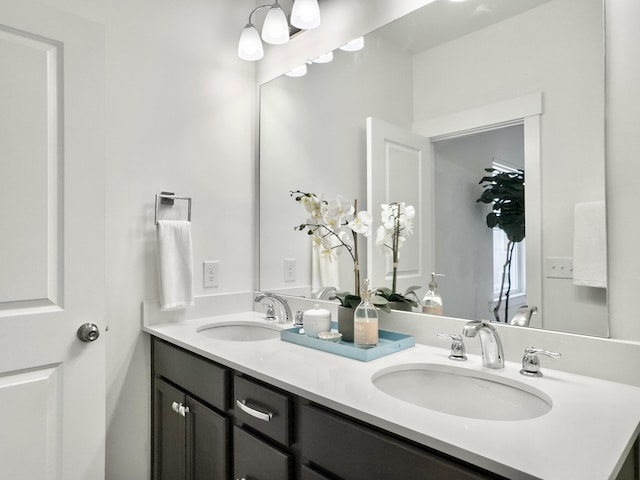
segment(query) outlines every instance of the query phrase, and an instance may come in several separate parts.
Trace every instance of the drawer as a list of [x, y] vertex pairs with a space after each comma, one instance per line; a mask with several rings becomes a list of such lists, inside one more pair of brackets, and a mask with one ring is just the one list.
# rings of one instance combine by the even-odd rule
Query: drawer
[[275, 391], [270, 388], [239, 376], [234, 376], [234, 383], [233, 407], [235, 418], [240, 421], [285, 446], [289, 446], [291, 435], [291, 400], [289, 396]]
[[301, 480], [330, 480], [328, 477], [314, 470], [306, 465], [302, 465], [300, 475]]
[[416, 447], [402, 441], [313, 406], [305, 405], [301, 407], [301, 421], [299, 433], [303, 457], [333, 474], [347, 480], [377, 478], [389, 480], [415, 478], [446, 480], [480, 480], [502, 478], [455, 461], [433, 451]]
[[238, 479], [265, 480], [287, 480], [291, 478], [292, 459], [290, 455], [270, 445], [242, 429], [236, 426], [233, 430], [233, 439], [234, 451], [233, 462], [234, 466], [233, 471], [233, 478]]
[[154, 375], [162, 377], [174, 383], [195, 397], [222, 411], [227, 409], [228, 374], [227, 370], [206, 359], [165, 342], [154, 338], [153, 347], [153, 363]]

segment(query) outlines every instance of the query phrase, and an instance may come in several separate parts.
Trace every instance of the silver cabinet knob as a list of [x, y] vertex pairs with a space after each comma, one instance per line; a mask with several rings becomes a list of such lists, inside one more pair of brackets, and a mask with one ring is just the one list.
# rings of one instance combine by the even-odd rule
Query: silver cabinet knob
[[84, 342], [92, 342], [96, 340], [99, 336], [99, 330], [96, 324], [90, 323], [86, 323], [81, 325], [77, 331], [77, 335], [80, 340]]

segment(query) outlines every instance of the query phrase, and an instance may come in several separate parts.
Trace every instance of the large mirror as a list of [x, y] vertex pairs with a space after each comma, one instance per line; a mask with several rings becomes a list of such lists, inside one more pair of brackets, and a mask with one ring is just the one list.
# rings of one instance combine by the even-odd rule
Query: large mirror
[[[363, 49], [356, 51], [335, 50], [331, 63], [310, 63], [305, 77], [282, 76], [261, 86], [260, 115], [260, 289], [313, 297], [327, 286], [353, 291], [353, 262], [342, 261], [331, 285], [319, 284], [311, 244], [304, 232], [293, 230], [309, 216], [289, 194], [296, 190], [312, 192], [330, 200], [339, 195], [358, 202], [359, 209], [370, 208], [375, 222], [379, 222], [378, 200], [415, 202], [417, 235], [408, 238], [400, 263], [423, 284], [418, 296], [425, 295], [430, 271], [447, 275], [437, 279], [446, 316], [493, 319], [507, 243], [499, 231], [487, 227], [485, 218], [492, 208], [476, 201], [484, 189], [479, 183], [487, 168], [525, 171], [526, 236], [512, 259], [512, 286], [507, 323], [522, 303], [537, 307], [539, 313], [531, 317], [530, 326], [589, 335], [608, 336], [608, 321], [603, 207], [605, 196], [604, 171], [604, 25], [602, 0], [469, 0], [465, 2], [438, 0], [365, 36]], [[396, 167], [386, 176], [381, 168], [372, 173], [374, 131], [366, 125], [377, 122], [426, 138], [428, 146], [415, 167], [430, 173], [417, 188], [410, 167], [400, 176]], [[360, 241], [362, 277], [378, 274], [370, 270], [381, 253]], [[375, 287], [386, 282], [384, 274], [373, 282]], [[392, 160], [382, 159], [387, 171]]]

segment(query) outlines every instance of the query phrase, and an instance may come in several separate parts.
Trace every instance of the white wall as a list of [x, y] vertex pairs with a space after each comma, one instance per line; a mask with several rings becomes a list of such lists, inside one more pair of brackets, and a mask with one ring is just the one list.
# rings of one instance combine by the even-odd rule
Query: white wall
[[202, 260], [220, 260], [220, 287], [205, 293], [252, 290], [254, 274], [253, 180], [255, 84], [255, 66], [236, 57], [237, 39], [255, 2], [251, 0], [224, 2], [220, 0], [114, 0], [109, 2], [78, 0], [42, 0], [49, 4], [106, 25], [106, 80], [107, 98], [106, 173], [107, 321], [110, 329], [104, 336], [107, 342], [107, 433], [106, 446], [107, 480], [143, 480], [149, 478], [150, 419], [149, 364], [148, 339], [140, 331], [140, 301], [157, 297], [154, 215], [154, 194], [166, 189], [193, 198], [192, 223], [196, 294], [202, 294]]
[[637, 184], [640, 173], [640, 136], [637, 131], [640, 121], [640, 63], [633, 60], [640, 58], [640, 2], [633, 0], [606, 0], [607, 33], [606, 37], [607, 47], [607, 165], [608, 237], [611, 331], [612, 338], [640, 340], [640, 315], [636, 299], [640, 281], [640, 224], [637, 220], [640, 203], [640, 189]]

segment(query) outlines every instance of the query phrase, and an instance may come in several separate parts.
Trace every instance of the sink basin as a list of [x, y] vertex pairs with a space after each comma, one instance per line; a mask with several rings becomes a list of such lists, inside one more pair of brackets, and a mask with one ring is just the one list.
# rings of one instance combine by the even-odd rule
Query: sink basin
[[196, 331], [202, 335], [219, 340], [243, 342], [252, 341], [259, 341], [280, 338], [280, 333], [281, 329], [276, 326], [263, 323], [244, 321], [246, 322], [233, 322], [217, 323], [201, 327]]
[[372, 378], [374, 386], [392, 397], [415, 405], [451, 415], [484, 420], [508, 421], [532, 419], [548, 413], [552, 407], [552, 400], [541, 391], [525, 383], [482, 371], [477, 371], [454, 366], [434, 364], [411, 364], [387, 368], [376, 373]]

